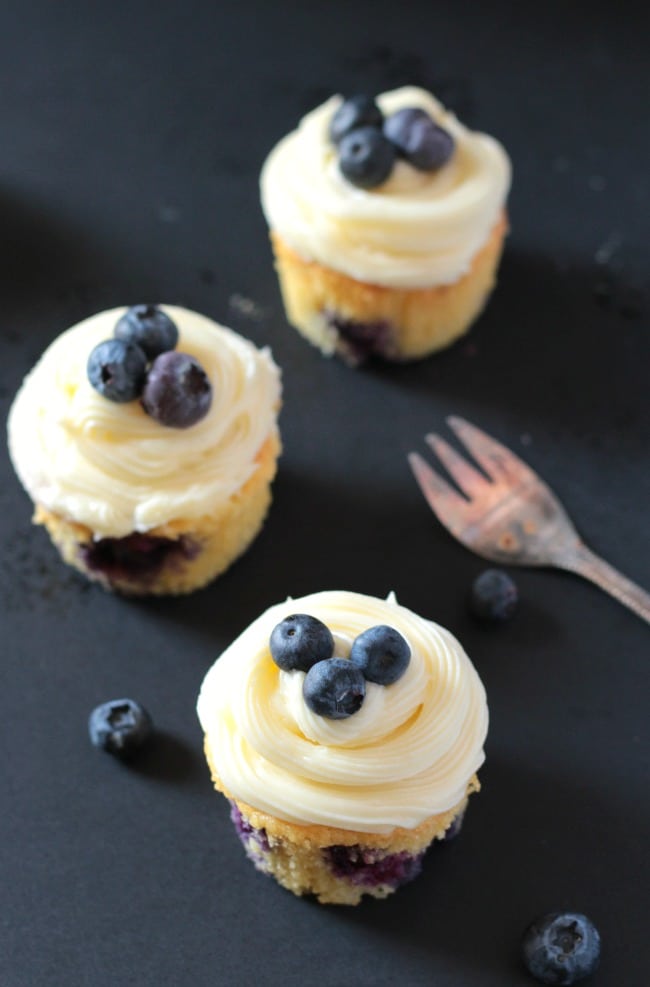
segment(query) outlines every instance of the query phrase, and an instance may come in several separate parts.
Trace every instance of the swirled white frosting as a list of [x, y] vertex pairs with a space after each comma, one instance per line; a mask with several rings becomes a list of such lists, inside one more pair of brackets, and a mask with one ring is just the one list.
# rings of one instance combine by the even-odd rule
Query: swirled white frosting
[[[483, 684], [461, 645], [448, 631], [399, 605], [392, 594], [386, 601], [347, 591], [326, 591], [273, 606], [249, 626], [208, 671], [199, 694], [197, 710], [219, 778], [229, 794], [256, 809], [297, 824], [318, 824], [371, 833], [389, 832], [397, 826], [413, 828], [431, 815], [448, 811], [464, 799], [468, 782], [484, 760], [483, 746], [488, 726], [488, 712]], [[291, 613], [308, 613], [322, 620], [335, 635], [335, 656], [346, 658], [356, 635], [379, 623], [397, 628], [411, 647], [411, 659], [405, 674], [395, 683], [385, 687], [368, 682], [362, 709], [343, 721], [321, 717], [307, 709], [302, 696], [303, 671], [281, 671], [272, 660], [268, 642], [274, 626]]]
[[256, 468], [255, 458], [267, 437], [275, 431], [280, 395], [280, 373], [267, 350], [260, 350], [241, 336], [206, 317], [179, 307], [164, 305], [164, 309], [180, 329], [177, 349], [197, 357], [214, 388], [210, 412], [197, 424], [183, 429], [165, 427], [146, 414], [137, 400], [122, 404], [105, 399], [90, 385], [86, 373], [87, 356], [98, 342], [112, 337], [115, 323], [127, 309], [118, 308], [93, 315], [62, 334], [50, 345], [22, 385], [11, 408], [8, 421], [9, 450], [17, 475], [34, 501], [63, 518], [87, 525], [97, 537], [120, 537], [135, 531], [143, 532], [178, 518], [195, 518], [213, 512], [247, 481]]
[[511, 179], [510, 162], [502, 146], [490, 136], [468, 130], [430, 94], [416, 87], [406, 87], [379, 95], [377, 102], [385, 115], [406, 107], [420, 107], [454, 136], [456, 148], [449, 162], [435, 172], [422, 172], [400, 159], [385, 184], [367, 191], [350, 184], [339, 171], [336, 149], [327, 137], [330, 120], [343, 99], [337, 95], [304, 117], [296, 130], [280, 141], [268, 156], [261, 173], [262, 206], [269, 226], [305, 260], [313, 260], [363, 282], [399, 288], [414, 288], [453, 283], [468, 270], [477, 251], [484, 245], [504, 206]]

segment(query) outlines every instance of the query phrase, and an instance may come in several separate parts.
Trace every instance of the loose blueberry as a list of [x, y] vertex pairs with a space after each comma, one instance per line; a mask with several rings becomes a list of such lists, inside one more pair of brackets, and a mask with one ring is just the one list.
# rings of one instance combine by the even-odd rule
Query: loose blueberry
[[272, 658], [280, 668], [287, 671], [296, 670], [307, 671], [318, 662], [331, 658], [334, 650], [334, 642], [331, 632], [323, 622], [308, 614], [294, 614], [287, 617], [274, 628], [270, 638], [270, 647]]
[[366, 126], [352, 130], [341, 139], [339, 146], [339, 168], [346, 179], [357, 187], [367, 189], [379, 186], [389, 177], [395, 160], [396, 152], [392, 143], [376, 128]]
[[131, 307], [118, 321], [114, 330], [114, 336], [127, 342], [136, 343], [145, 353], [149, 360], [155, 359], [160, 353], [174, 349], [178, 341], [179, 333], [176, 325], [170, 317], [156, 305], [139, 304]]
[[142, 349], [136, 344], [117, 339], [110, 339], [97, 344], [89, 355], [87, 363], [87, 376], [92, 386], [104, 397], [115, 402], [124, 403], [135, 399], [142, 391], [145, 379], [147, 359]]
[[345, 99], [338, 108], [331, 119], [329, 130], [329, 137], [333, 143], [338, 144], [345, 135], [354, 129], [366, 126], [381, 128], [383, 121], [383, 115], [372, 96], [364, 94], [358, 94]]
[[383, 128], [385, 136], [394, 144], [400, 154], [416, 168], [425, 171], [432, 171], [438, 169], [448, 161], [454, 151], [454, 140], [450, 133], [435, 123], [425, 111], [419, 108], [405, 108], [395, 112], [385, 120]]
[[559, 985], [571, 985], [588, 976], [597, 968], [600, 955], [600, 936], [592, 922], [584, 914], [568, 912], [564, 913], [549, 913], [535, 920], [527, 929], [522, 940], [522, 955], [525, 966], [534, 977], [544, 984]]
[[407, 642], [397, 630], [387, 625], [376, 625], [358, 635], [353, 642], [350, 653], [350, 661], [357, 666], [367, 680], [382, 685], [392, 684], [403, 675], [410, 661], [411, 651]]
[[364, 700], [366, 689], [364, 676], [360, 670], [347, 659], [331, 658], [317, 663], [310, 668], [305, 677], [303, 685], [303, 696], [307, 707], [320, 716], [332, 719], [345, 719], [359, 710]]
[[90, 715], [88, 725], [90, 738], [93, 745], [119, 757], [128, 758], [147, 741], [152, 732], [152, 721], [148, 712], [136, 701], [127, 698], [106, 702], [96, 707]]
[[476, 617], [497, 622], [504, 621], [513, 616], [518, 604], [518, 593], [517, 586], [508, 574], [498, 569], [487, 569], [478, 576], [472, 585], [470, 595], [470, 609]]
[[142, 394], [142, 406], [147, 413], [158, 422], [169, 427], [185, 428], [195, 424], [207, 414], [212, 402], [212, 388], [206, 373], [195, 358], [187, 354], [172, 350], [161, 354], [156, 358], [150, 368]]

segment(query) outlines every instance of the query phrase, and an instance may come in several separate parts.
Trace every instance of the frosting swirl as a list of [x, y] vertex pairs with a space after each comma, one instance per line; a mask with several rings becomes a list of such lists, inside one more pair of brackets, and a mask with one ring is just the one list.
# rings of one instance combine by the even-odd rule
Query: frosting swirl
[[[458, 641], [448, 631], [399, 605], [392, 594], [386, 601], [345, 591], [326, 591], [273, 606], [250, 625], [209, 670], [202, 685], [196, 709], [210, 749], [210, 756], [226, 792], [256, 809], [297, 824], [318, 824], [371, 833], [386, 833], [397, 827], [413, 828], [430, 816], [450, 809], [463, 800], [470, 779], [483, 762], [488, 713], [484, 689], [476, 671]], [[268, 641], [275, 625], [295, 611], [308, 613], [325, 622], [334, 635], [336, 657], [347, 657], [355, 636], [375, 624], [388, 624], [400, 632], [411, 646], [411, 660], [404, 676], [388, 687], [369, 682], [362, 709], [345, 720], [332, 720], [309, 711], [302, 697], [303, 671], [281, 671], [272, 660]]]
[[274, 432], [280, 399], [280, 374], [267, 349], [259, 350], [245, 338], [203, 316], [176, 306], [162, 306], [178, 327], [180, 335], [177, 349], [198, 358], [213, 386], [213, 403], [206, 417], [186, 430], [164, 427], [144, 412], [138, 400], [120, 405], [101, 396], [89, 383], [86, 373], [87, 356], [97, 343], [110, 337], [124, 307], [99, 313], [69, 329], [53, 341], [24, 382], [13, 403], [8, 420], [9, 451], [18, 476], [33, 500], [64, 518], [88, 526], [96, 537], [122, 537], [134, 531], [143, 532], [179, 518], [195, 518], [213, 512], [247, 481], [256, 468], [255, 458], [268, 436]]
[[336, 149], [328, 138], [329, 121], [343, 99], [336, 95], [303, 118], [297, 129], [280, 141], [268, 156], [261, 173], [262, 206], [269, 226], [298, 254], [361, 281], [397, 288], [415, 288], [452, 283], [468, 271], [475, 253], [484, 245], [502, 210], [510, 186], [511, 166], [503, 147], [490, 136], [468, 130], [428, 92], [415, 87], [406, 87], [379, 95], [377, 102], [385, 115], [407, 107], [421, 107], [454, 137], [456, 148], [449, 162], [435, 172], [422, 172], [399, 160], [387, 182], [367, 192], [350, 184], [339, 172]]

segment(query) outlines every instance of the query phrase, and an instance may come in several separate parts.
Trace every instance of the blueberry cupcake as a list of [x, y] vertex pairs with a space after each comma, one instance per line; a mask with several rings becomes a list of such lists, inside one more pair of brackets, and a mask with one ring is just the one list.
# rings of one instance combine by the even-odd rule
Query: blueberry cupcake
[[326, 355], [337, 354], [353, 366], [372, 354], [393, 362], [420, 359], [446, 346], [463, 334], [480, 314], [494, 285], [507, 225], [505, 204], [510, 182], [510, 162], [502, 146], [490, 136], [468, 130], [430, 94], [416, 87], [406, 87], [377, 96], [333, 97], [303, 118], [297, 129], [280, 141], [268, 156], [261, 174], [261, 202], [269, 226], [287, 320]]
[[276, 604], [254, 621], [214, 664], [203, 681], [197, 708], [205, 739], [205, 752], [215, 787], [228, 798], [236, 830], [253, 865], [297, 895], [313, 895], [322, 903], [357, 905], [364, 895], [382, 899], [419, 873], [423, 855], [432, 842], [457, 833], [470, 795], [479, 788], [476, 772], [483, 762], [488, 713], [484, 689], [475, 669], [457, 640], [446, 630], [399, 605], [392, 594], [386, 601], [353, 592], [327, 591]]
[[269, 352], [200, 314], [175, 306], [139, 305], [102, 312], [76, 325], [55, 339], [25, 380], [12, 405], [8, 421], [9, 452], [17, 474], [35, 506], [34, 521], [45, 527], [64, 560], [108, 589], [136, 595], [186, 593], [203, 586], [225, 570], [247, 548], [259, 532], [269, 507], [280, 442], [277, 421], [281, 398], [280, 373]]

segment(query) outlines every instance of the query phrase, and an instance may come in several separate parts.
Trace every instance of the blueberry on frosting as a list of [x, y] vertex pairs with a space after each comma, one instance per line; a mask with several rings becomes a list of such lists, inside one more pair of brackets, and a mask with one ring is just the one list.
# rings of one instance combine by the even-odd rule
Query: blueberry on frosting
[[127, 311], [118, 321], [114, 330], [114, 337], [138, 344], [145, 353], [148, 359], [152, 360], [163, 352], [174, 349], [178, 343], [179, 333], [176, 324], [159, 306], [148, 304], [139, 304], [130, 307]]
[[341, 139], [339, 146], [339, 167], [343, 175], [355, 186], [366, 189], [375, 187], [386, 181], [392, 170], [396, 155], [394, 146], [383, 134], [379, 128], [365, 126], [354, 129]]
[[329, 127], [329, 139], [337, 147], [339, 169], [345, 178], [356, 187], [367, 189], [378, 187], [390, 177], [397, 157], [402, 158], [419, 171], [432, 172], [445, 165], [454, 152], [455, 142], [451, 134], [436, 123], [424, 109], [417, 107], [402, 108], [386, 118], [372, 97], [360, 94], [344, 100], [332, 116]]
[[398, 680], [405, 672], [411, 657], [410, 647], [402, 635], [392, 627], [385, 625], [376, 625], [358, 635], [353, 642], [350, 654], [350, 661], [360, 669], [366, 679], [381, 685], [389, 685]]
[[306, 673], [303, 685], [303, 697], [308, 708], [319, 715], [334, 719], [347, 718], [359, 709], [365, 696], [367, 682], [385, 686], [396, 682], [405, 672], [411, 658], [411, 650], [406, 640], [398, 631], [388, 625], [376, 625], [358, 635], [353, 641], [348, 658], [334, 656], [335, 644], [332, 633], [322, 621], [308, 614], [298, 613], [284, 618], [272, 631], [269, 644], [272, 657], [276, 665], [286, 672], [301, 671]]
[[383, 122], [383, 115], [374, 98], [365, 94], [356, 94], [344, 100], [334, 114], [331, 120], [329, 130], [329, 137], [334, 144], [338, 144], [345, 135], [356, 128], [368, 126], [380, 128]]
[[334, 650], [334, 640], [328, 627], [320, 620], [308, 614], [300, 613], [289, 615], [274, 628], [270, 638], [270, 649], [273, 660], [284, 671], [300, 670], [306, 672], [316, 663], [332, 657]]
[[305, 677], [303, 685], [303, 696], [307, 707], [320, 716], [332, 719], [342, 719], [347, 718], [359, 710], [365, 697], [366, 687], [363, 673], [347, 659], [339, 658], [331, 658], [318, 662], [310, 668]]
[[434, 122], [425, 110], [415, 107], [401, 109], [387, 117], [383, 126], [383, 132], [397, 150], [398, 154], [407, 160], [413, 167], [423, 171], [433, 171], [443, 166], [450, 158], [454, 149], [454, 140], [450, 133]]
[[87, 363], [87, 376], [92, 386], [105, 398], [118, 403], [133, 401], [140, 393], [145, 379], [147, 361], [145, 353], [137, 344], [119, 339], [109, 339], [97, 344], [90, 353]]
[[136, 305], [129, 308], [114, 326], [114, 338], [99, 343], [90, 354], [87, 365], [87, 375], [90, 383], [102, 396], [116, 402], [128, 402], [140, 397], [142, 409], [159, 423], [169, 427], [185, 428], [197, 423], [208, 413], [212, 402], [212, 386], [203, 368], [193, 356], [175, 350], [179, 337], [178, 328], [172, 319], [156, 305]]
[[170, 350], [161, 354], [154, 360], [148, 373], [142, 393], [141, 403], [146, 413], [160, 423], [168, 427], [185, 428], [195, 424], [207, 415], [212, 401], [212, 388], [206, 373], [195, 358], [188, 354]]

